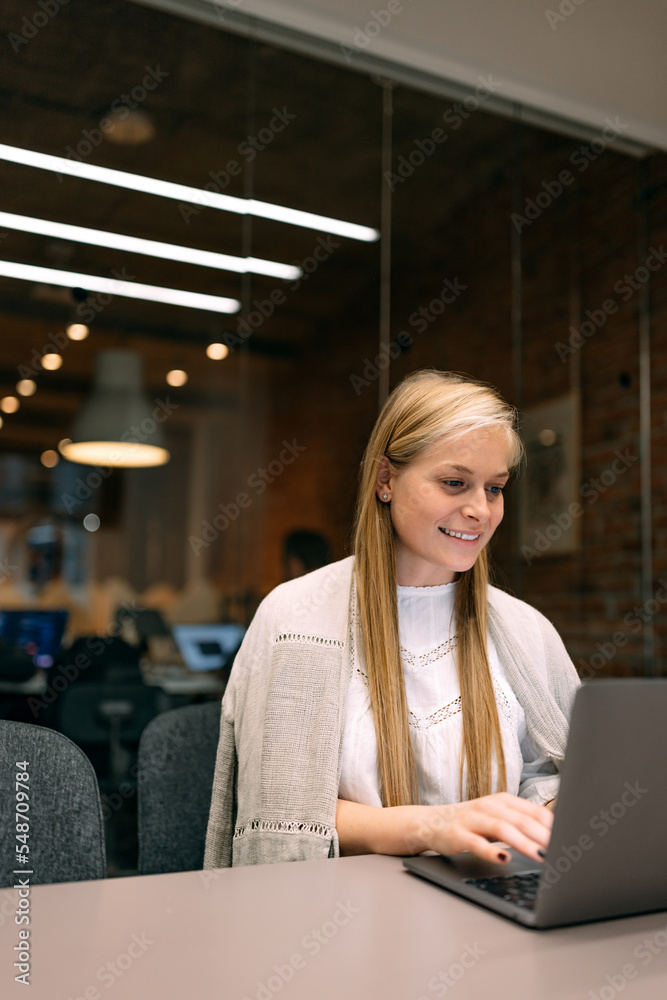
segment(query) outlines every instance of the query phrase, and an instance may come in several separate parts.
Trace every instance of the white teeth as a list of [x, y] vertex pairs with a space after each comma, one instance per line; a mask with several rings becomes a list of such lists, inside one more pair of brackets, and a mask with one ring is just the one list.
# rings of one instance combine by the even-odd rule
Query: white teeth
[[475, 540], [480, 536], [477, 534], [473, 535], [469, 534], [465, 534], [460, 532], [454, 532], [449, 530], [445, 528], [446, 529], [442, 529], [445, 533], [451, 536], [464, 540]]

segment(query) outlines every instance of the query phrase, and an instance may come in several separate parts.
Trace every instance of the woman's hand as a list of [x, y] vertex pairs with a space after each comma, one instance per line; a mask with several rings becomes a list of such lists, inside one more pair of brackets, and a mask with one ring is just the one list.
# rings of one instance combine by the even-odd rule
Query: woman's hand
[[553, 821], [553, 812], [545, 807], [508, 793], [497, 793], [469, 801], [445, 806], [415, 807], [422, 810], [415, 833], [407, 842], [416, 851], [433, 850], [446, 855], [468, 851], [488, 861], [504, 863], [510, 860], [509, 853], [493, 841], [499, 841], [541, 863], [548, 845]]
[[553, 820], [553, 813], [545, 807], [508, 793], [498, 793], [465, 802], [440, 806], [407, 806], [380, 808], [339, 799], [336, 823], [342, 855], [373, 853], [396, 855], [417, 854], [430, 849], [447, 855], [468, 851], [489, 861], [503, 863], [510, 860], [510, 854], [494, 841], [499, 841], [540, 862], [548, 844]]

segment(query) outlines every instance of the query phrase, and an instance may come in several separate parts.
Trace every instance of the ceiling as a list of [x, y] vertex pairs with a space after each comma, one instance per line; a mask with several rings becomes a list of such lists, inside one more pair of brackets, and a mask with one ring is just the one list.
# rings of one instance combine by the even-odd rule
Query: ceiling
[[[255, 98], [248, 114], [248, 45], [241, 39], [117, 1], [96, 4], [94, 10], [61, 9], [57, 17], [17, 54], [3, 92], [3, 142], [64, 156], [96, 130], [113, 102], [142, 81], [148, 67], [160, 67], [166, 78], [139, 105], [157, 121], [156, 138], [142, 146], [120, 146], [104, 141], [84, 158], [90, 162], [201, 188], [210, 181], [209, 172], [223, 171], [230, 161], [244, 162], [237, 149], [250, 133], [267, 127], [277, 106], [296, 116], [254, 163], [253, 188], [263, 200], [377, 225], [377, 125], [371, 104], [375, 88], [368, 82], [323, 66], [319, 80], [313, 78], [308, 62], [265, 47], [255, 53]], [[243, 222], [240, 216], [205, 208], [188, 218], [178, 202], [17, 165], [0, 162], [1, 204], [18, 213], [241, 255]], [[239, 297], [241, 277], [224, 272], [73, 244], [58, 251], [43, 237], [10, 233], [1, 243], [5, 258], [109, 275], [111, 266], [124, 267], [138, 281]], [[252, 223], [252, 254], [287, 261], [301, 259], [312, 253], [318, 233], [255, 218]], [[211, 317], [183, 310], [132, 303], [131, 314], [137, 324], [206, 330]], [[360, 155], [349, 158], [344, 170], [321, 177], [322, 161], [335, 162], [341, 145], [354, 144]], [[368, 257], [369, 247], [348, 241], [344, 265], [351, 275]], [[2, 23], [5, 33], [18, 25], [26, 7], [17, 0], [3, 5]], [[335, 83], [341, 115], [334, 119], [321, 113]], [[253, 278], [253, 294], [264, 295], [276, 285], [276, 279]], [[224, 193], [243, 196], [245, 177], [233, 176]], [[25, 290], [14, 283], [5, 289], [8, 301]], [[298, 340], [293, 318], [282, 334]]]
[[[2, 88], [3, 124], [0, 142], [62, 156], [77, 148], [88, 162], [201, 188], [234, 160], [244, 168], [224, 188], [225, 193], [242, 196], [252, 190], [263, 200], [375, 226], [379, 217], [379, 88], [364, 78], [300, 59], [267, 46], [249, 46], [244, 39], [117, 0], [66, 7], [14, 54]], [[325, 273], [308, 275], [300, 286], [257, 275], [248, 280], [234, 273], [7, 230], [0, 235], [0, 256], [7, 260], [111, 277], [114, 271], [138, 282], [226, 296], [264, 304], [276, 290], [285, 298], [246, 343], [254, 363], [277, 363], [294, 357], [302, 344], [325, 333], [340, 311], [364, 298], [377, 268], [378, 246], [337, 238]], [[102, 347], [132, 345], [145, 356], [149, 387], [165, 390], [165, 371], [178, 366], [190, 372], [190, 382], [179, 395], [191, 405], [224, 404], [226, 387], [233, 397], [238, 373], [236, 357], [217, 364], [205, 358], [204, 345], [236, 329], [238, 318], [114, 296], [96, 315], [87, 341], [65, 347], [61, 371], [40, 374], [38, 393], [14, 416], [5, 418], [0, 448], [44, 447], [46, 427], [57, 442], [89, 388], [95, 355]], [[309, 259], [326, 234], [204, 207], [194, 212], [179, 202], [0, 161], [0, 210], [208, 250], [288, 262]], [[0, 277], [0, 395], [13, 390], [19, 366], [31, 366], [33, 356], [76, 315], [71, 290]], [[166, 76], [139, 105], [156, 123], [156, 136], [143, 146], [122, 146], [103, 139], [89, 149], [110, 106], [142, 82], [148, 67]], [[249, 147], [238, 148], [250, 136], [265, 132], [276, 110], [295, 116], [250, 163]], [[7, 0], [0, 15], [3, 33], [20, 32], [26, 8], [19, 0]], [[335, 89], [339, 114], [323, 113]], [[86, 306], [99, 306], [95, 294]]]
[[305, 36], [328, 41], [339, 58], [352, 66], [374, 57], [442, 79], [475, 87], [480, 74], [491, 74], [498, 83], [498, 98], [600, 129], [607, 116], [621, 116], [629, 138], [653, 148], [667, 150], [667, 107], [663, 98], [667, 85], [667, 63], [664, 57], [664, 41], [667, 36], [667, 5], [661, 0], [603, 0], [566, 0], [549, 4], [541, 0], [471, 0], [461, 3], [438, 0], [402, 0], [370, 6], [366, 0], [137, 0], [142, 3], [173, 10], [188, 10], [193, 17], [205, 18], [214, 9], [216, 17], [230, 24], [240, 15], [255, 15], [303, 37], [297, 43], [302, 49]]

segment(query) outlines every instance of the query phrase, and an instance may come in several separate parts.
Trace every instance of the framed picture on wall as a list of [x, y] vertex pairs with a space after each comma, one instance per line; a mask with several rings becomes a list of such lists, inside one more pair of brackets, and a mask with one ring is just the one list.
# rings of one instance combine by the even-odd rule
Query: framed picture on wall
[[522, 434], [527, 454], [527, 466], [521, 481], [521, 524], [520, 541], [522, 554], [530, 563], [530, 556], [562, 555], [578, 551], [581, 544], [581, 519], [583, 511], [580, 493], [580, 407], [579, 394], [574, 391], [524, 411]]

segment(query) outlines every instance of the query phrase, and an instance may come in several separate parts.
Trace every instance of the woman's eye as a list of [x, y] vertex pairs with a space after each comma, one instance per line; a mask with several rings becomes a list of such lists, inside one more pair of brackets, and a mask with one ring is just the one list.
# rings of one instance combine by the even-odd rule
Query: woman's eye
[[[465, 482], [461, 480], [453, 480], [443, 480], [442, 484], [447, 487], [454, 489], [460, 489], [465, 486]], [[492, 486], [487, 488], [487, 491], [494, 497], [502, 495], [505, 491], [505, 486]]]

